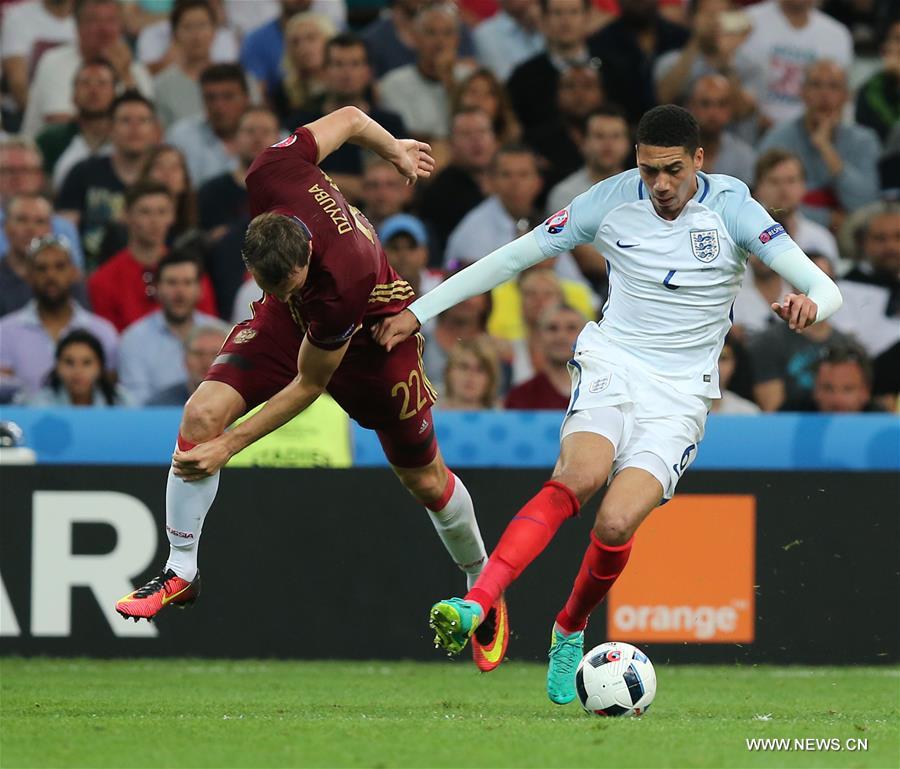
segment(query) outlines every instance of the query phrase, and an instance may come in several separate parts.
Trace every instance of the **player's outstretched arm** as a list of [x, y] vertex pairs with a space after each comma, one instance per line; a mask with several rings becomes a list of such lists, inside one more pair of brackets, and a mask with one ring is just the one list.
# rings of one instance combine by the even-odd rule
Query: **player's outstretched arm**
[[348, 141], [357, 144], [375, 152], [392, 163], [406, 179], [408, 184], [413, 184], [420, 178], [428, 178], [433, 171], [435, 164], [428, 144], [411, 139], [397, 139], [370, 117], [356, 107], [348, 106], [337, 110], [305, 126], [315, 136], [318, 146], [318, 163]]
[[386, 319], [373, 327], [372, 332], [376, 341], [390, 350], [415, 332], [419, 326], [449, 308], [469, 298], [486, 292], [507, 281], [523, 270], [547, 259], [540, 247], [532, 231], [496, 250], [456, 274], [420, 298], [399, 314]]
[[839, 289], [833, 281], [807, 257], [799, 247], [795, 247], [776, 256], [768, 265], [801, 293], [788, 293], [782, 303], [772, 303], [771, 309], [794, 330], [800, 332], [819, 321], [824, 321], [841, 307], [842, 299]]
[[198, 480], [212, 475], [224, 466], [233, 455], [286, 423], [310, 406], [324, 391], [334, 372], [340, 364], [349, 345], [349, 341], [336, 350], [325, 350], [317, 347], [306, 338], [302, 342], [298, 358], [298, 374], [293, 381], [266, 402], [262, 409], [233, 429], [213, 440], [199, 445], [187, 452], [177, 451], [173, 458], [173, 468], [175, 475], [187, 481]]

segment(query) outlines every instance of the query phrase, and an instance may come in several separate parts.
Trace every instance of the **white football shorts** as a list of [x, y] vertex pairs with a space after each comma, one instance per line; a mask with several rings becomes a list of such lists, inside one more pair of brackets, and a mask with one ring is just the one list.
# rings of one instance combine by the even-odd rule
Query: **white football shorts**
[[665, 501], [673, 496], [677, 483], [696, 456], [699, 444], [703, 437], [711, 400], [701, 396], [680, 392], [669, 383], [638, 366], [604, 360], [596, 353], [579, 351], [569, 365], [572, 387], [569, 409], [561, 428], [560, 440], [575, 432], [591, 432], [604, 436], [613, 444], [615, 451], [611, 477], [627, 467], [638, 467], [652, 474], [661, 484]]

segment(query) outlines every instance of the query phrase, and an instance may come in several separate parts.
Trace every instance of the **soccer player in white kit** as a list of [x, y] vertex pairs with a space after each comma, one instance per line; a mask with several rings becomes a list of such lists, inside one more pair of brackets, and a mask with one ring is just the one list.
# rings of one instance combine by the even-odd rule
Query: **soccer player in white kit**
[[696, 121], [685, 109], [666, 104], [646, 112], [637, 127], [637, 168], [598, 183], [530, 233], [481, 259], [376, 328], [376, 338], [390, 349], [443, 310], [475, 294], [486, 292], [528, 267], [581, 244], [593, 244], [608, 260], [609, 296], [600, 321], [588, 323], [578, 337], [570, 367], [572, 386], [570, 404], [561, 429], [561, 452], [551, 479], [512, 519], [474, 587], [464, 597], [438, 602], [429, 613], [437, 645], [458, 654], [493, 603], [550, 541], [559, 527], [608, 482], [575, 585], [553, 628], [547, 684], [549, 699], [563, 705], [576, 697], [575, 669], [583, 654], [584, 632], [589, 614], [600, 603], [627, 563], [636, 529], [655, 507], [672, 497], [679, 479], [696, 457], [712, 399], [719, 398], [717, 360], [731, 323], [731, 311], [751, 251], [797, 289], [771, 309], [798, 332], [836, 312], [842, 301], [837, 287], [803, 252], [736, 178], [702, 173], [703, 154]]

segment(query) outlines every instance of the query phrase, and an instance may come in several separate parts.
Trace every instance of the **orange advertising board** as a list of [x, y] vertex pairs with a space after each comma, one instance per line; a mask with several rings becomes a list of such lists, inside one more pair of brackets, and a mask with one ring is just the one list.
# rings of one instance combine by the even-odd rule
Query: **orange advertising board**
[[652, 513], [639, 529], [628, 565], [608, 596], [607, 627], [608, 638], [623, 641], [725, 643], [746, 643], [754, 641], [755, 617], [754, 595], [756, 499], [753, 495], [681, 494]]

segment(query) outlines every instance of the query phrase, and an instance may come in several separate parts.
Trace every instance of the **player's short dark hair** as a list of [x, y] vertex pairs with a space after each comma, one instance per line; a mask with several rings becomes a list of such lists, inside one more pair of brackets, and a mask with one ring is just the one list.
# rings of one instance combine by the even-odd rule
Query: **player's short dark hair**
[[329, 62], [330, 53], [333, 48], [349, 49], [358, 47], [362, 49], [368, 64], [369, 62], [368, 50], [363, 39], [352, 33], [340, 33], [327, 40], [325, 47], [325, 62]]
[[214, 27], [216, 20], [215, 14], [209, 0], [176, 0], [171, 10], [169, 18], [171, 29], [173, 33], [183, 17], [189, 10], [200, 9], [205, 10]]
[[126, 210], [130, 209], [142, 198], [154, 195], [164, 195], [172, 202], [173, 196], [169, 188], [161, 182], [152, 181], [148, 180], [134, 184], [125, 191], [124, 201]]
[[871, 387], [873, 378], [873, 369], [871, 360], [863, 347], [854, 341], [848, 340], [829, 344], [824, 347], [815, 365], [815, 373], [819, 371], [824, 364], [837, 365], [847, 363], [855, 363], [859, 366], [867, 386]]
[[690, 155], [694, 154], [700, 145], [699, 126], [693, 115], [685, 109], [676, 105], [668, 104], [655, 107], [645, 113], [638, 123], [636, 141], [638, 145], [665, 147], [683, 147]]
[[233, 63], [219, 63], [217, 64], [212, 64], [203, 71], [200, 77], [200, 83], [201, 87], [208, 84], [233, 82], [239, 84], [244, 93], [249, 93], [249, 89], [245, 73], [239, 64]]
[[245, 234], [242, 255], [246, 267], [269, 286], [278, 286], [286, 280], [295, 269], [304, 267], [309, 263], [310, 251], [310, 237], [307, 229], [294, 217], [270, 212], [259, 215], [252, 220]]
[[114, 117], [120, 107], [127, 104], [137, 103], [144, 104], [155, 118], [156, 114], [155, 104], [138, 91], [134, 89], [129, 89], [117, 96], [113, 101], [110, 107], [110, 116]]
[[175, 248], [169, 252], [158, 262], [155, 272], [155, 281], [159, 283], [165, 270], [170, 267], [185, 264], [191, 264], [195, 266], [197, 271], [197, 279], [199, 280], [203, 273], [203, 267], [202, 262], [196, 250], [191, 248]]
[[768, 150], [759, 156], [756, 162], [754, 170], [754, 185], [758, 185], [763, 178], [775, 168], [785, 162], [792, 161], [798, 164], [802, 176], [805, 180], [806, 175], [804, 166], [802, 160], [794, 153], [788, 150], [776, 147]]

